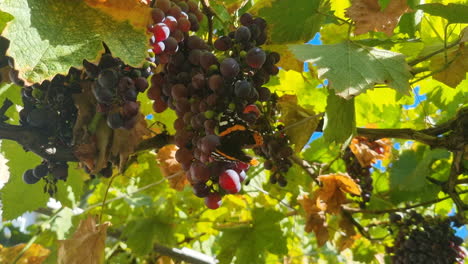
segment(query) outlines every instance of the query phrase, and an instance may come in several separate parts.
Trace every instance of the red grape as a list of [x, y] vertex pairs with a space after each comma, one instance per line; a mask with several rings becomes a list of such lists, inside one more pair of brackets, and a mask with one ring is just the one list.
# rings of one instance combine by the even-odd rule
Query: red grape
[[232, 194], [237, 193], [241, 190], [241, 186], [239, 174], [235, 171], [230, 169], [222, 173], [219, 177], [219, 184], [223, 189]]
[[222, 203], [222, 198], [220, 194], [218, 193], [210, 193], [209, 195], [205, 197], [205, 205], [209, 208], [214, 210], [220, 207]]

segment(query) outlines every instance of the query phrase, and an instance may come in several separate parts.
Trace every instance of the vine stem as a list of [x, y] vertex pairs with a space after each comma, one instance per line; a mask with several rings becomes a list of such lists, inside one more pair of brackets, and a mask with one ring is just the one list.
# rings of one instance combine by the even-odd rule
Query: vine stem
[[106, 205], [115, 201], [119, 200], [123, 198], [128, 197], [145, 190], [152, 187], [160, 184], [169, 179], [179, 176], [184, 172], [180, 171], [176, 173], [157, 181], [142, 187], [130, 193], [121, 195], [111, 199], [105, 201], [105, 203], [92, 205], [84, 209], [83, 213], [91, 210], [97, 207]]
[[[441, 198], [436, 199], [427, 201], [412, 205], [410, 205], [400, 208], [396, 208], [381, 210], [369, 210], [353, 208], [343, 206], [343, 210], [352, 214], [358, 213], [369, 214], [378, 214], [391, 213], [404, 211], [415, 208], [419, 207], [433, 204], [438, 203], [451, 198], [450, 194], [448, 196]], [[468, 189], [464, 191], [457, 193], [460, 194], [468, 193]]]
[[458, 40], [457, 40], [450, 44], [445, 43], [444, 47], [426, 55], [422, 57], [419, 57], [410, 61], [408, 61], [408, 65], [411, 66], [413, 66], [430, 58], [442, 52], [445, 52], [446, 50], [451, 48], [459, 44], [460, 40], [459, 38]]
[[213, 43], [213, 17], [215, 13], [210, 6], [209, 1], [210, 0], [204, 0], [200, 1], [203, 7], [203, 11], [207, 18], [208, 22], [208, 44], [211, 46]]
[[99, 223], [102, 223], [102, 218], [106, 203], [105, 203], [107, 199], [109, 190], [114, 180], [119, 174], [115, 174], [117, 175], [112, 176], [107, 186], [104, 197], [102, 202], [100, 215], [99, 216]]

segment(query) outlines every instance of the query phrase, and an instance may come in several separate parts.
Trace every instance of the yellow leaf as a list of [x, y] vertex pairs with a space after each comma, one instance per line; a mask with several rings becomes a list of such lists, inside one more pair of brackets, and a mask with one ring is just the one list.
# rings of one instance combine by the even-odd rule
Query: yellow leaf
[[290, 50], [285, 48], [284, 45], [264, 45], [263, 49], [268, 51], [272, 51], [276, 52], [280, 54], [280, 60], [277, 65], [277, 66], [282, 68], [287, 71], [288, 70], [293, 70], [298, 72], [302, 72], [304, 67], [303, 65], [304, 63], [300, 61], [294, 56]]
[[[158, 159], [163, 176], [167, 178], [169, 176], [177, 173], [183, 171], [181, 164], [177, 162], [175, 158], [175, 154], [178, 149], [176, 145], [167, 145], [159, 149], [158, 154]], [[185, 173], [180, 173], [178, 176], [172, 177], [168, 179], [170, 187], [181, 192], [185, 186], [188, 182]]]
[[322, 182], [322, 187], [321, 187], [315, 191], [316, 205], [320, 210], [333, 214], [339, 214], [341, 211], [341, 205], [346, 203], [346, 198], [345, 193], [349, 193], [360, 196], [361, 192], [360, 188], [349, 175], [345, 174], [329, 174], [327, 175], [322, 175], [318, 177], [318, 180]]
[[291, 141], [295, 146], [294, 150], [299, 153], [307, 143], [309, 141], [310, 137], [317, 127], [320, 119], [320, 117], [315, 115], [314, 111], [311, 109], [306, 109], [298, 105], [297, 99], [297, 95], [284, 95], [279, 98], [278, 103], [281, 110], [282, 115], [280, 121], [283, 122], [286, 128], [285, 132], [289, 137]]
[[297, 200], [302, 206], [306, 214], [306, 220], [305, 231], [309, 233], [313, 231], [316, 237], [318, 246], [320, 247], [324, 245], [329, 239], [329, 232], [325, 221], [326, 219], [325, 213], [316, 206], [314, 201], [309, 198], [305, 195]]
[[152, 24], [151, 8], [146, 4], [138, 0], [84, 0], [88, 5], [94, 8], [98, 9], [107, 14], [111, 16], [118, 21], [124, 21], [128, 20], [132, 25], [138, 28], [146, 29], [148, 25]]
[[381, 8], [377, 0], [353, 0], [351, 6], [346, 11], [346, 16], [350, 18], [355, 22], [356, 26], [354, 31], [357, 35], [366, 33], [370, 31], [382, 32], [389, 36], [393, 34], [394, 29], [398, 23], [401, 16], [410, 10], [406, 3], [407, 0], [391, 0], [385, 10], [381, 12]]
[[468, 48], [462, 42], [457, 48], [455, 47], [447, 51], [447, 59], [444, 53], [440, 53], [434, 56], [431, 60], [429, 68], [433, 71], [441, 71], [433, 74], [433, 78], [453, 88], [457, 87], [466, 77], [466, 73], [468, 72]]
[[[32, 244], [15, 263], [18, 264], [40, 264], [50, 255], [50, 250], [38, 244]], [[15, 246], [6, 248], [0, 245], [0, 263], [12, 263], [21, 252], [27, 244], [19, 244]]]
[[80, 223], [72, 238], [67, 240], [59, 240], [58, 259], [57, 264], [100, 264], [104, 263], [104, 254], [106, 233], [109, 223], [97, 225], [94, 218], [89, 215], [87, 219], [80, 221]]

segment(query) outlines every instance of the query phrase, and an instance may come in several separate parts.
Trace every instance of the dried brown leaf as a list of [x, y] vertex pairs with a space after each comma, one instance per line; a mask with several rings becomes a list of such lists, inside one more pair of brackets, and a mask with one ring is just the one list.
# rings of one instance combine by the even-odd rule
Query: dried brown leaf
[[[163, 176], [167, 178], [169, 176], [177, 173], [183, 170], [181, 164], [177, 162], [175, 158], [175, 154], [178, 149], [176, 145], [167, 145], [159, 149], [158, 154], [158, 159]], [[188, 182], [185, 173], [180, 173], [177, 177], [172, 177], [168, 179], [170, 187], [176, 190], [181, 191], [185, 186]]]
[[72, 238], [67, 240], [59, 240], [58, 259], [58, 264], [99, 264], [104, 263], [104, 254], [106, 233], [109, 223], [97, 225], [95, 219], [89, 215], [87, 219], [80, 221], [80, 223]]
[[322, 182], [322, 187], [321, 187], [315, 191], [316, 206], [321, 210], [333, 214], [339, 214], [341, 211], [341, 205], [346, 203], [346, 198], [345, 193], [350, 193], [356, 195], [361, 195], [361, 189], [348, 174], [329, 174], [327, 175], [322, 175], [318, 177], [318, 180]]
[[[50, 255], [50, 250], [38, 244], [33, 243], [23, 254], [15, 263], [18, 264], [40, 264]], [[4, 247], [0, 244], [0, 263], [12, 263], [21, 252], [27, 244], [22, 243], [12, 247]]]
[[354, 31], [357, 35], [366, 33], [370, 31], [382, 32], [389, 36], [393, 35], [393, 30], [397, 25], [402, 15], [410, 10], [405, 0], [391, 0], [383, 12], [377, 0], [353, 0], [351, 6], [346, 11], [346, 16], [350, 18], [355, 22], [356, 26]]
[[325, 213], [316, 206], [315, 201], [309, 198], [305, 195], [297, 200], [303, 207], [306, 214], [306, 220], [305, 231], [309, 233], [313, 231], [316, 236], [318, 246], [320, 247], [324, 245], [329, 239], [329, 233], [326, 222], [326, 218]]
[[336, 246], [339, 251], [342, 251], [352, 246], [354, 242], [358, 237], [356, 233], [355, 228], [353, 224], [348, 217], [344, 217], [342, 216], [339, 222], [340, 231], [344, 233], [344, 234], [339, 237], [336, 242]]
[[388, 139], [381, 139], [374, 141], [368, 141], [367, 138], [361, 137], [354, 137], [350, 145], [350, 149], [356, 157], [360, 164], [362, 168], [370, 167], [372, 163], [376, 162], [376, 160], [381, 160], [390, 158], [391, 152], [391, 141]]
[[120, 163], [119, 166], [120, 168], [124, 168], [124, 166], [127, 161], [129, 156], [134, 153], [135, 149], [142, 140], [151, 135], [149, 130], [147, 128], [147, 123], [143, 114], [139, 112], [135, 126], [131, 130], [123, 129], [118, 129], [114, 130], [113, 143], [112, 141], [111, 152], [112, 156], [119, 156]]

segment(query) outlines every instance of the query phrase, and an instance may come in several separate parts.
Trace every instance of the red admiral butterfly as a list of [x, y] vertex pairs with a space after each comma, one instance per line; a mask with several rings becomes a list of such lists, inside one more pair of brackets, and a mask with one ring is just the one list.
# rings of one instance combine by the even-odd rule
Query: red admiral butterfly
[[247, 123], [243, 120], [233, 111], [228, 111], [223, 113], [219, 121], [219, 129], [220, 145], [211, 154], [211, 156], [214, 160], [228, 162], [236, 162], [240, 161], [254, 166], [258, 165], [259, 162], [255, 159], [249, 156], [242, 151], [243, 148], [252, 148], [263, 144], [263, 136], [258, 132], [247, 128]]

